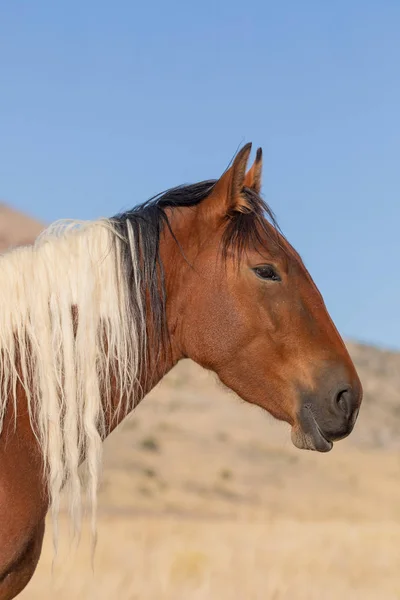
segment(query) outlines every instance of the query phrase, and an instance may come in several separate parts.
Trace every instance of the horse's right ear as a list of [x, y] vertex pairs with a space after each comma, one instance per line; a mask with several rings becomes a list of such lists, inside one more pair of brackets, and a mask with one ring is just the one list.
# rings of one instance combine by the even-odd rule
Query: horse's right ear
[[210, 195], [202, 204], [208, 215], [213, 214], [217, 217], [223, 218], [238, 212], [250, 212], [251, 208], [242, 192], [245, 184], [246, 168], [252, 145], [248, 143], [238, 152], [231, 166], [221, 177], [216, 183]]
[[258, 148], [255, 160], [252, 166], [245, 176], [244, 186], [250, 188], [259, 195], [261, 191], [262, 177], [262, 148]]

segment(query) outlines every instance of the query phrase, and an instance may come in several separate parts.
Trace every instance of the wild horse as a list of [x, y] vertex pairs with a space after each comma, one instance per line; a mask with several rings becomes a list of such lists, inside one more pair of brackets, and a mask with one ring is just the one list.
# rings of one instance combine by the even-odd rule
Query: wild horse
[[[258, 405], [291, 426], [292, 442], [298, 447], [324, 452], [332, 449], [333, 442], [349, 435], [354, 425], [362, 398], [362, 386], [343, 342], [329, 316], [321, 296], [296, 251], [281, 234], [269, 207], [260, 197], [262, 158], [260, 149], [250, 170], [245, 172], [252, 145], [244, 146], [220, 179], [174, 188], [122, 215], [93, 222], [50, 227], [33, 246], [14, 250], [0, 258], [0, 430], [0, 600], [12, 599], [25, 587], [35, 570], [41, 552], [45, 517], [49, 506], [56, 518], [62, 489], [66, 490], [72, 521], [79, 530], [82, 494], [87, 491], [93, 508], [93, 529], [103, 440], [178, 361], [187, 356], [218, 375], [219, 379], [246, 401]], [[84, 460], [88, 472], [83, 485], [77, 469]]]

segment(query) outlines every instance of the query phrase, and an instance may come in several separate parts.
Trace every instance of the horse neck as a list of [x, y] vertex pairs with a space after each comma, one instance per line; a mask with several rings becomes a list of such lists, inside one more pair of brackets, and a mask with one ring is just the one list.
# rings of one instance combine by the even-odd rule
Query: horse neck
[[[139, 369], [138, 386], [133, 401], [127, 403], [129, 407], [127, 412], [120, 411], [121, 400], [117, 381], [113, 380], [111, 384], [113, 390], [112, 399], [112, 409], [106, 417], [106, 431], [108, 436], [121, 422], [158, 384], [163, 378], [181, 359], [185, 357], [181, 349], [179, 336], [180, 330], [180, 311], [182, 294], [180, 293], [181, 283], [184, 278], [184, 271], [188, 266], [176, 241], [167, 226], [161, 233], [160, 242], [160, 255], [164, 270], [166, 302], [165, 312], [166, 320], [166, 328], [168, 332], [168, 338], [166, 346], [161, 346], [150, 317], [152, 311], [147, 299], [147, 314], [146, 325], [147, 335], [146, 352]], [[171, 214], [170, 219], [174, 234], [181, 229], [184, 220], [181, 215]]]

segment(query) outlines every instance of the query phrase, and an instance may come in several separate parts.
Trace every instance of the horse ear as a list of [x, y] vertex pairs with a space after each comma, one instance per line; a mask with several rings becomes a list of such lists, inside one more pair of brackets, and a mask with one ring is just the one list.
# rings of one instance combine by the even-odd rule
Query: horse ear
[[242, 192], [245, 184], [246, 170], [247, 163], [251, 150], [252, 144], [248, 142], [237, 154], [232, 165], [221, 177], [216, 183], [206, 203], [212, 209], [214, 213], [218, 213], [221, 217], [236, 212], [249, 212], [251, 208]]
[[245, 176], [244, 186], [250, 188], [258, 194], [260, 194], [261, 190], [262, 176], [262, 148], [258, 148], [257, 151], [255, 160], [252, 166]]

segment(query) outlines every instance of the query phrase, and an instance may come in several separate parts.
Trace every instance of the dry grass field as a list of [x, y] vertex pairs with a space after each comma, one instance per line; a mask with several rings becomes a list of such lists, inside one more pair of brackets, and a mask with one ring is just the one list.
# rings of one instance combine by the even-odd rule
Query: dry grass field
[[40, 600], [44, 598], [103, 600], [109, 599], [152, 600], [158, 599], [179, 600], [221, 599], [232, 600], [294, 599], [299, 600], [378, 599], [393, 600], [400, 597], [399, 564], [400, 526], [392, 522], [378, 521], [350, 522], [346, 520], [307, 521], [276, 519], [252, 519], [221, 521], [209, 518], [187, 519], [168, 517], [124, 516], [102, 517], [100, 529], [101, 541], [98, 547], [94, 574], [89, 570], [90, 556], [88, 546], [72, 561], [67, 561], [57, 568], [55, 578], [50, 580], [51, 552], [47, 546], [38, 572], [21, 598]]

